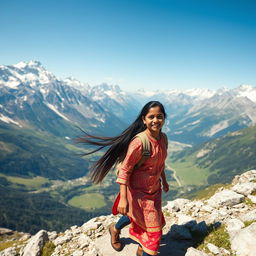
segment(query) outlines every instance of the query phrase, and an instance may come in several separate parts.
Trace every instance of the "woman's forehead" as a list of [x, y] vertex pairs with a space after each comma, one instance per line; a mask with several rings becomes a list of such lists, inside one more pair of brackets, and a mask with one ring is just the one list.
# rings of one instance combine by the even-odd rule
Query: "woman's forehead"
[[154, 107], [151, 107], [148, 112], [147, 115], [150, 114], [163, 114], [163, 112], [162, 112], [160, 107], [158, 106]]

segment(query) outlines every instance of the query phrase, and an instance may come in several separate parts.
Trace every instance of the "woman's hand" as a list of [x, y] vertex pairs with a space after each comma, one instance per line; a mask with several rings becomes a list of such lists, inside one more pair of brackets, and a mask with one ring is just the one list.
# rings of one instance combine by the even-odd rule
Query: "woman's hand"
[[118, 212], [124, 215], [126, 215], [128, 211], [128, 203], [127, 198], [123, 197], [121, 197], [117, 208]]
[[163, 182], [162, 186], [164, 186], [162, 188], [165, 193], [167, 193], [169, 190], [169, 184], [167, 182]]

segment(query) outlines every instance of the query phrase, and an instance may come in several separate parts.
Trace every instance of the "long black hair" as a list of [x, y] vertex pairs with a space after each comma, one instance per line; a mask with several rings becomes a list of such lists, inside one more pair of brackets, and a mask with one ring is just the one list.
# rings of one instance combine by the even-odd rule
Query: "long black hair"
[[152, 107], [159, 107], [165, 118], [166, 118], [166, 113], [163, 105], [158, 101], [151, 101], [145, 104], [140, 113], [134, 122], [118, 136], [110, 137], [105, 137], [93, 136], [82, 130], [86, 136], [75, 139], [79, 143], [84, 143], [88, 145], [95, 145], [99, 148], [88, 153], [83, 154], [83, 156], [89, 155], [102, 149], [105, 147], [110, 146], [110, 147], [100, 159], [92, 166], [91, 171], [91, 180], [97, 184], [101, 182], [110, 170], [115, 165], [123, 160], [127, 152], [129, 144], [135, 135], [147, 129], [143, 122], [143, 116], [144, 118]]

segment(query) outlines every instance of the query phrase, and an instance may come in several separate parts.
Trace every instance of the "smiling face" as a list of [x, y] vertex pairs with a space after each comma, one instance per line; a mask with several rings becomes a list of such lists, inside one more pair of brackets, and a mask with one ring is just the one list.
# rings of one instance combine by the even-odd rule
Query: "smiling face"
[[143, 117], [142, 118], [143, 122], [146, 126], [146, 131], [150, 133], [152, 136], [157, 138], [159, 135], [159, 133], [164, 124], [165, 119], [164, 115], [161, 111], [160, 107], [158, 106], [157, 106], [149, 109], [148, 113]]

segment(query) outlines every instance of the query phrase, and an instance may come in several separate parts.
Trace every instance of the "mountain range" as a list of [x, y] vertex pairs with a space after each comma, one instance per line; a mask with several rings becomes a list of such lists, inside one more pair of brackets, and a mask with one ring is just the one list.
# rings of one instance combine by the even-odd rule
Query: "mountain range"
[[256, 123], [256, 87], [249, 85], [242, 85], [234, 89], [223, 88], [216, 91], [205, 89], [150, 91], [139, 90], [135, 92], [125, 92], [117, 85], [102, 84], [92, 87], [73, 78], [60, 79], [44, 68], [39, 61], [29, 61], [7, 66], [0, 66], [0, 121], [23, 128], [34, 128], [42, 131], [46, 131], [56, 136], [65, 137], [75, 137], [78, 133], [78, 126], [93, 134], [115, 135], [124, 129], [137, 116], [140, 109], [148, 100], [159, 100], [165, 105], [168, 116], [165, 129], [171, 140], [193, 145], [204, 142], [208, 140], [252, 125]]

